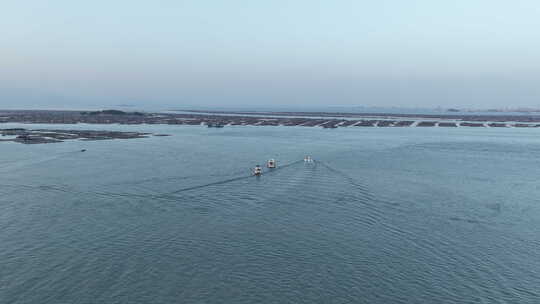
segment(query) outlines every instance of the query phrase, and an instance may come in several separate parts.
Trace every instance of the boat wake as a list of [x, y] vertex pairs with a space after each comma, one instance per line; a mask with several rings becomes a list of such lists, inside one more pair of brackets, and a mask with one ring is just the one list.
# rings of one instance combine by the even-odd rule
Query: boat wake
[[[3, 184], [2, 187], [21, 190], [26, 189], [35, 189], [40, 191], [70, 193], [74, 195], [93, 196], [115, 199], [119, 198], [171, 202], [185, 201], [186, 196], [197, 195], [213, 195], [218, 192], [221, 196], [230, 195], [232, 200], [238, 197], [247, 198], [252, 201], [286, 201], [297, 196], [299, 193], [303, 193], [303, 197], [316, 201], [338, 202], [347, 199], [372, 206], [374, 200], [366, 186], [361, 182], [353, 178], [343, 171], [334, 167], [323, 161], [315, 161], [305, 164], [303, 160], [298, 160], [270, 169], [264, 167], [262, 176], [255, 176], [251, 174], [241, 175], [204, 184], [191, 186], [159, 193], [154, 193], [149, 188], [145, 194], [143, 187], [137, 187], [138, 193], [120, 192], [111, 191], [110, 187], [102, 190], [98, 189], [84, 191], [65, 185], [21, 185]], [[258, 183], [244, 183], [225, 188], [223, 186], [249, 180], [254, 180]], [[303, 169], [290, 170], [303, 163]], [[201, 193], [202, 188], [209, 190]], [[269, 193], [266, 188], [273, 189]], [[348, 196], [339, 193], [349, 193]]]

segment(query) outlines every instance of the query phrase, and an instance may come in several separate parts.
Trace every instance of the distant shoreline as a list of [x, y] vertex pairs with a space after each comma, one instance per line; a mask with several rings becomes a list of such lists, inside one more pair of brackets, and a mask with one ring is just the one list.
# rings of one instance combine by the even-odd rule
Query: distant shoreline
[[83, 130], [34, 129], [18, 128], [0, 128], [0, 142], [12, 142], [24, 144], [40, 144], [57, 143], [69, 140], [76, 140], [91, 141], [102, 140], [125, 139], [129, 139], [146, 138], [152, 136], [170, 136], [166, 134], [157, 134], [136, 132], [132, 132]]
[[204, 125], [221, 127], [231, 125], [272, 126], [297, 126], [331, 128], [354, 127], [510, 127], [528, 128], [533, 127], [540, 127], [540, 115], [474, 115], [451, 113], [442, 115], [430, 114], [361, 113], [304, 112], [271, 112], [241, 111], [210, 111], [192, 110], [172, 111], [156, 113], [146, 112], [126, 112], [118, 110], [84, 111], [31, 110], [0, 110], [0, 123], [62, 124], [75, 124], [79, 123], [96, 124], [124, 124], [128, 125], [147, 124], [188, 125]]

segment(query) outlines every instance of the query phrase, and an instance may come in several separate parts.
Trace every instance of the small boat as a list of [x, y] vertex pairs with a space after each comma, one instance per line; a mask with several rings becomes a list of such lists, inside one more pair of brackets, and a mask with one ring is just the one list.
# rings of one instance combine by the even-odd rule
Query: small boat
[[305, 162], [313, 162], [313, 158], [312, 160], [311, 156], [305, 156], [304, 161]]
[[85, 149], [81, 149], [80, 152], [85, 152], [87, 150]]
[[267, 161], [267, 167], [270, 168], [276, 168], [277, 165], [275, 160], [273, 159], [271, 159]]
[[262, 173], [262, 168], [258, 165], [257, 164], [253, 170], [253, 175], [258, 176], [260, 176]]

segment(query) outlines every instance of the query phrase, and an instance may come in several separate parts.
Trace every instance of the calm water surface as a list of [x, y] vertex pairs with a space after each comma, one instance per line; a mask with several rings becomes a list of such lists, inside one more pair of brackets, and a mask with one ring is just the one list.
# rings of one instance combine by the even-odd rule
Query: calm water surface
[[[25, 125], [31, 127], [133, 130], [170, 134], [174, 136], [112, 141], [78, 141], [44, 145], [0, 144], [0, 303], [540, 303], [540, 131], [527, 129], [421, 128], [346, 128], [331, 130], [297, 127], [228, 127], [221, 129], [178, 126], [67, 126]], [[249, 176], [249, 168], [275, 157], [283, 167], [257, 178]], [[310, 153], [318, 162], [309, 165], [298, 161]]]

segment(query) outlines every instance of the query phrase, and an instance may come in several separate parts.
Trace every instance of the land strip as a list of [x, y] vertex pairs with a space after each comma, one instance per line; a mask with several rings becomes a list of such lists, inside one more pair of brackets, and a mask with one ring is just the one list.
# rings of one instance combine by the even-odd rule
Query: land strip
[[[6, 129], [0, 129], [0, 142], [15, 142], [25, 144], [36, 144], [55, 143], [62, 142], [66, 140], [100, 140], [123, 139], [145, 138], [154, 135], [150, 133], [130, 132], [106, 131], [84, 130], [31, 129], [19, 128], [8, 128]], [[164, 134], [156, 134], [153, 136], [167, 136]]]
[[41, 111], [37, 110], [13, 111], [0, 111], [0, 123], [30, 123], [53, 124], [75, 124], [79, 123], [94, 124], [126, 124], [130, 125], [145, 124], [192, 125], [207, 125], [211, 127], [220, 127], [228, 125], [277, 126], [291, 126], [318, 127], [330, 129], [338, 128], [377, 127], [492, 127], [540, 128], [540, 115], [455, 115], [423, 115], [389, 114], [385, 113], [375, 114], [370, 113], [360, 114], [356, 113], [296, 112], [238, 112], [208, 111], [204, 113], [200, 111], [184, 111], [180, 113], [171, 112], [163, 113], [125, 112], [115, 110], [110, 110], [89, 112], [71, 111]]

